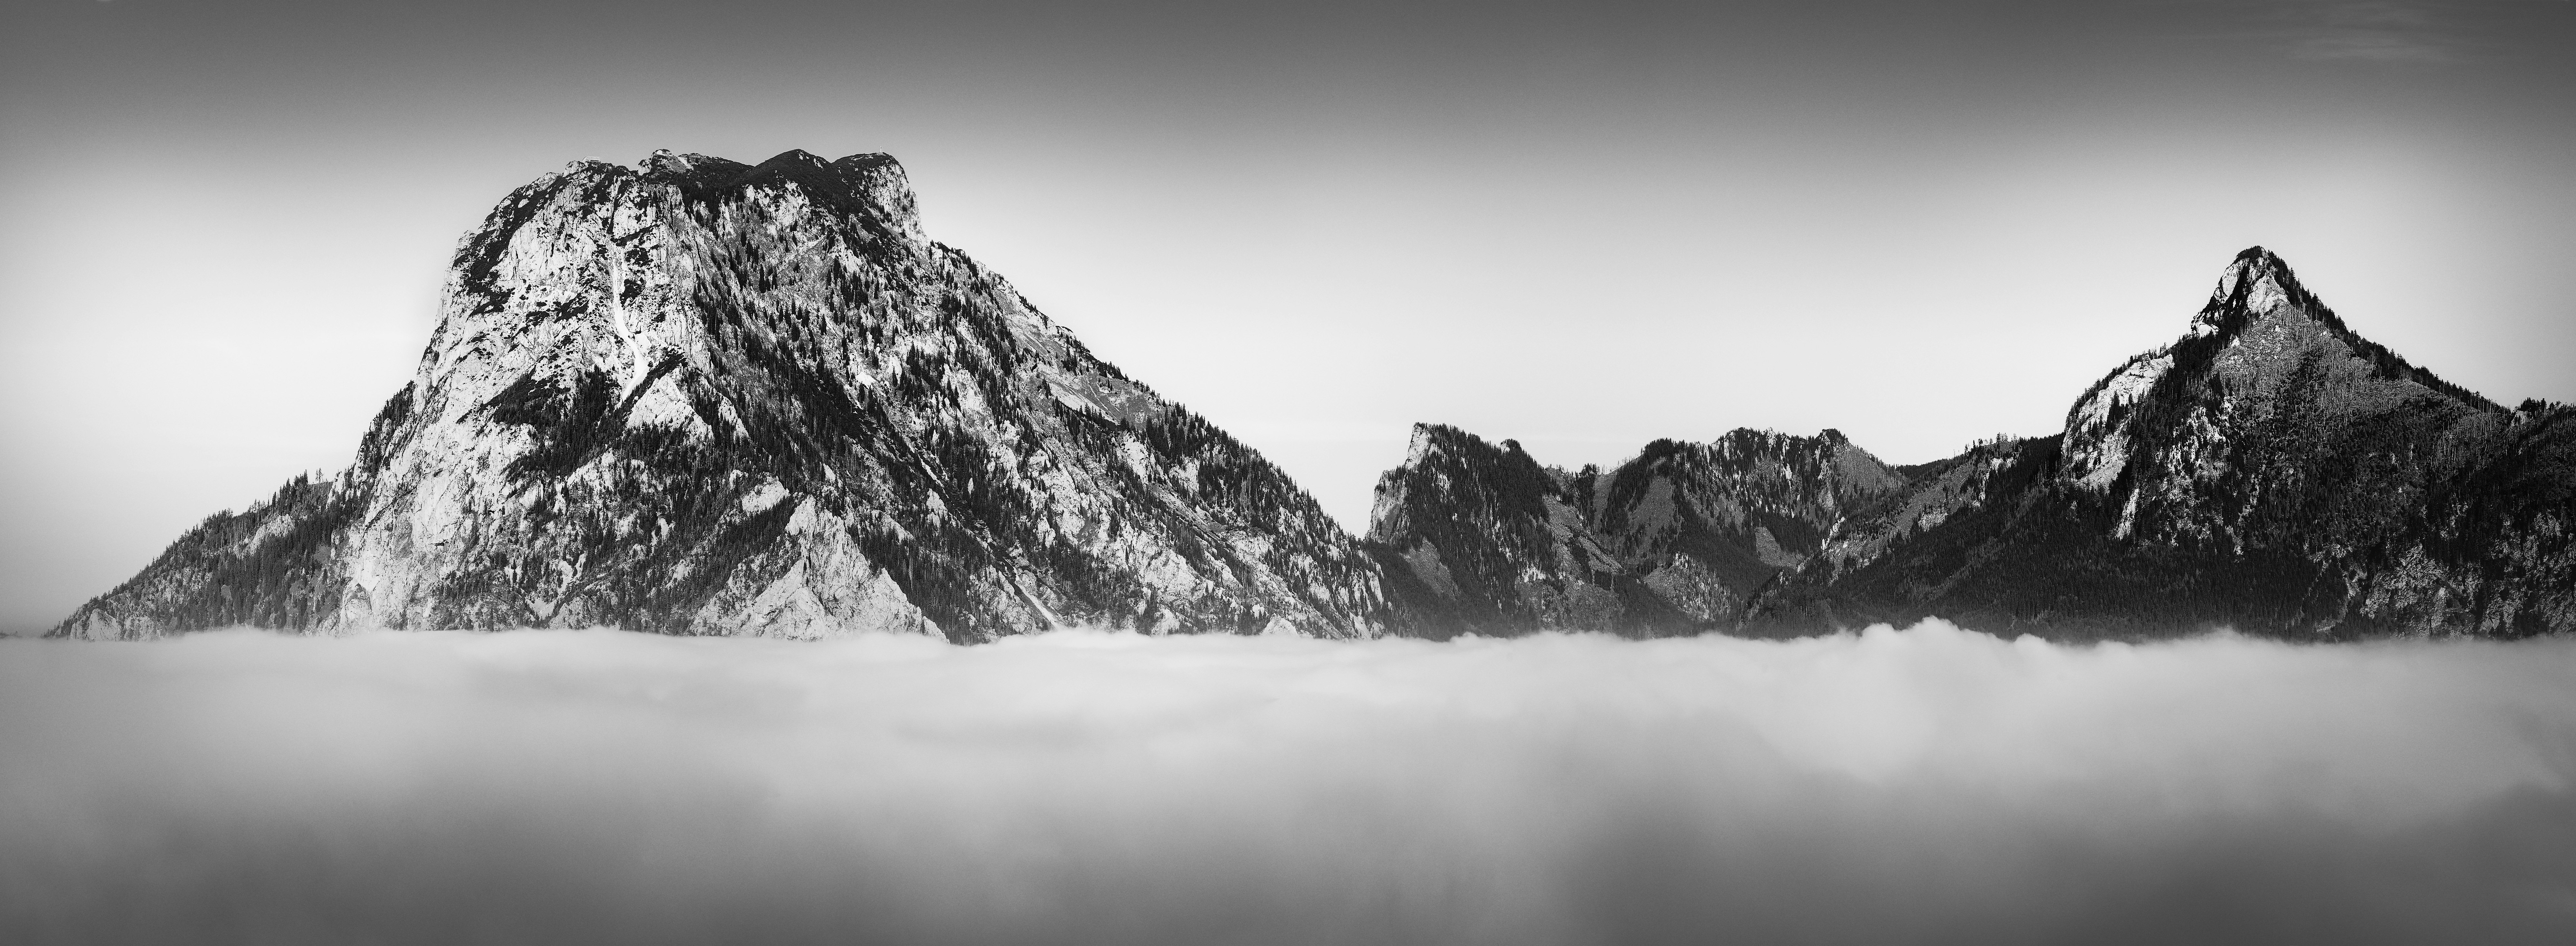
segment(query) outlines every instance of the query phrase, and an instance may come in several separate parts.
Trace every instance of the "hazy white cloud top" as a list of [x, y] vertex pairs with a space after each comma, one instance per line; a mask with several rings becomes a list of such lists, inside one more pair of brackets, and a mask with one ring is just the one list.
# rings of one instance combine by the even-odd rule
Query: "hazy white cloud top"
[[578, 632], [384, 634], [333, 640], [222, 632], [145, 645], [0, 642], [0, 938], [15, 942], [1350, 942], [1354, 943], [2560, 941], [2576, 922], [2576, 641], [2301, 647], [2223, 637], [2138, 647], [2009, 642], [1938, 625], [1785, 643], [1709, 638], [1638, 643], [1591, 637], [1366, 643], [1059, 634], [970, 648], [893, 637], [816, 645]]

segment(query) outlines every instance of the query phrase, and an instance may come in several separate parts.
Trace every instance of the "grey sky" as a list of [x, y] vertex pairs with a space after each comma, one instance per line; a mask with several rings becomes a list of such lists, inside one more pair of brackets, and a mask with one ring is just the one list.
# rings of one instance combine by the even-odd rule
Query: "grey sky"
[[1523, 442], [1549, 463], [1614, 462], [1654, 436], [1705, 439], [1737, 426], [1842, 430], [1892, 463], [1931, 460], [1984, 433], [2050, 433], [2080, 389], [2123, 357], [2176, 336], [2223, 264], [2245, 245], [2274, 247], [2361, 332], [2489, 397], [2574, 399], [2576, 165], [2576, 7], [2558, 0], [2430, 4], [2345, 2], [1389, 4], [263, 3], [21, 0], [0, 22], [0, 437], [0, 625], [42, 625], [131, 573], [199, 517], [261, 497], [296, 470], [344, 464], [372, 410], [408, 376], [430, 327], [441, 266], [455, 239], [510, 188], [577, 157], [631, 161], [659, 146], [756, 160], [786, 149], [894, 152], [914, 174], [931, 234], [989, 262], [1105, 357], [1262, 448], [1355, 527], [1375, 474], [1401, 457], [1407, 423], [1436, 420]]

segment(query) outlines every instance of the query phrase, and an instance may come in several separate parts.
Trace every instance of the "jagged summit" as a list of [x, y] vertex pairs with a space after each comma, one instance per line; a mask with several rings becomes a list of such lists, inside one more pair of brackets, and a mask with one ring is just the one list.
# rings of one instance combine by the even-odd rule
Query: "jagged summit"
[[2403, 398], [2409, 390], [2431, 395], [2480, 411], [2505, 412], [2500, 405], [2447, 381], [2357, 333], [2301, 283], [2285, 259], [2259, 245], [2240, 252], [2224, 271], [2185, 335], [2172, 344], [2135, 356], [2097, 381], [2069, 409], [2065, 428], [2070, 464], [2079, 482], [2096, 491], [2109, 489], [2131, 454], [2132, 438], [2121, 429], [2142, 405], [2158, 400], [2176, 409], [2186, 401], [2207, 401], [2222, 414], [2243, 415], [2246, 402], [2269, 402], [2295, 380], [2313, 375], [2388, 383], [2353, 390], [2371, 390], [2376, 398]]
[[2276, 254], [2259, 245], [2240, 252], [2222, 274], [2208, 301], [2195, 321], [2212, 330], [2224, 329], [2230, 316], [2259, 315], [2285, 304], [2294, 305], [2313, 311], [2324, 311], [2324, 306], [2301, 285], [2288, 263]]
[[[2367, 365], [2370, 372], [2383, 380], [2409, 382], [2483, 410], [2503, 411], [2502, 407], [2475, 393], [2448, 382], [2355, 331], [2320, 298], [2301, 284], [2286, 260], [2258, 245], [2242, 251], [2222, 274], [2209, 299], [2195, 319], [2190, 334], [2169, 349], [2187, 362], [2206, 352], [2244, 347], [2251, 332], [2255, 355], [2280, 363], [2292, 353], [2325, 344], [2338, 349], [2337, 354]], [[2316, 336], [2314, 341], [2291, 342], [2292, 336]]]

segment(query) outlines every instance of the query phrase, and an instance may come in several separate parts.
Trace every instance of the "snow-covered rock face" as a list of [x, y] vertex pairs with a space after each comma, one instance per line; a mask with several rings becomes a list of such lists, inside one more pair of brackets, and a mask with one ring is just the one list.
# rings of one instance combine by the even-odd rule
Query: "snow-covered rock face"
[[248, 513], [212, 520], [135, 580], [81, 609], [63, 629], [83, 636], [135, 636], [235, 622], [307, 629], [610, 625], [682, 633], [812, 636], [868, 631], [936, 633], [967, 641], [1073, 623], [1156, 630], [1368, 636], [1384, 629], [1376, 569], [1313, 501], [1253, 451], [1094, 357], [995, 274], [924, 235], [901, 165], [877, 153], [831, 160], [793, 151], [757, 166], [659, 151], [635, 168], [583, 161], [517, 190], [458, 246], [439, 324], [415, 377], [369, 429], [355, 464], [332, 482], [296, 484]]

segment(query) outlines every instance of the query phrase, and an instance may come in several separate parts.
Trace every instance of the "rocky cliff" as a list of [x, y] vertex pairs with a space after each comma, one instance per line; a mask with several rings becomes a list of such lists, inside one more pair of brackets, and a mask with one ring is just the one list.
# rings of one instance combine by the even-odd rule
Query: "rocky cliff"
[[757, 166], [659, 151], [635, 168], [582, 161], [516, 190], [458, 246], [438, 326], [412, 382], [384, 404], [345, 473], [291, 482], [264, 504], [209, 518], [133, 579], [79, 609], [56, 634], [125, 639], [236, 623], [301, 630], [609, 625], [674, 633], [812, 636], [871, 629], [931, 633], [966, 642], [1071, 623], [1173, 632], [1279, 632], [1361, 637], [1383, 631], [1386, 608], [1372, 561], [1295, 484], [1252, 450], [1093, 355], [989, 269], [924, 235], [903, 169], [889, 156], [783, 154]]

